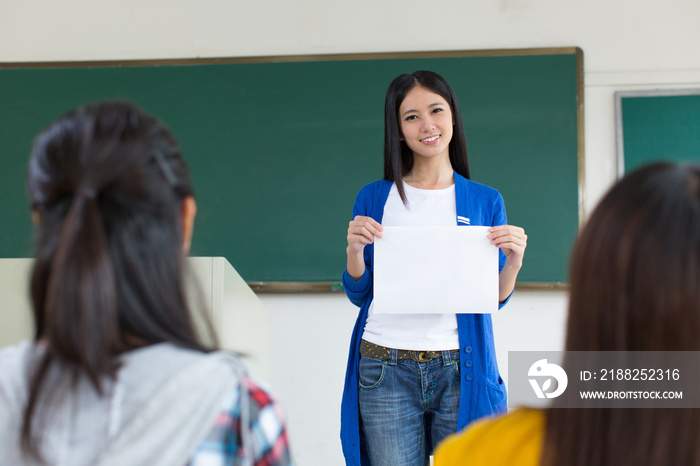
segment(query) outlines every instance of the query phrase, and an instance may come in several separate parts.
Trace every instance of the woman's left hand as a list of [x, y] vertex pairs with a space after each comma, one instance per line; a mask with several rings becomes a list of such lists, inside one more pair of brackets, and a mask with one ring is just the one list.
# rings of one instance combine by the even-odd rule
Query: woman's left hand
[[488, 238], [491, 240], [491, 244], [493, 244], [500, 248], [506, 257], [506, 263], [519, 269], [522, 265], [524, 253], [527, 245], [527, 237], [523, 228], [510, 225], [502, 225], [489, 228]]

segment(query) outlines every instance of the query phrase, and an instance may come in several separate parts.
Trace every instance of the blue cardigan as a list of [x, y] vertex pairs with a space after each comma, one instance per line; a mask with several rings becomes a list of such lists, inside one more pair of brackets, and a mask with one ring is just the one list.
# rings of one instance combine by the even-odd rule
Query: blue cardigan
[[[498, 370], [494, 344], [491, 316], [487, 314], [457, 314], [457, 321], [460, 346], [461, 392], [458, 419], [458, 431], [479, 417], [505, 412], [507, 407], [505, 386]], [[372, 286], [373, 260], [373, 244], [364, 247], [365, 271], [360, 280], [354, 280], [345, 269], [342, 280], [346, 293], [351, 302], [361, 308], [354, 328], [351, 341], [341, 408], [341, 442], [347, 465], [370, 465], [363, 445], [364, 441], [360, 426], [358, 398], [358, 382], [359, 348], [373, 294]], [[492, 188], [466, 179], [455, 172], [455, 188], [457, 225], [468, 225], [492, 226], [506, 224], [505, 208], [501, 195]], [[364, 186], [357, 196], [353, 210], [353, 218], [358, 215], [369, 216], [381, 223], [384, 209], [393, 181], [379, 180]], [[505, 256], [499, 250], [499, 271], [505, 263]]]

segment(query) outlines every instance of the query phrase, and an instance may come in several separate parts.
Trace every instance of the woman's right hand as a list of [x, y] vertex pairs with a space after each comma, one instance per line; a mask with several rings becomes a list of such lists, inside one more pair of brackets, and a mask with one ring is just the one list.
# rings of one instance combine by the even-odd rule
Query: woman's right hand
[[347, 249], [347, 271], [356, 281], [365, 273], [365, 266], [363, 254], [364, 248], [367, 244], [373, 243], [375, 236], [381, 238], [383, 229], [382, 225], [370, 217], [361, 216], [357, 216], [349, 223], [347, 239], [348, 244]]
[[351, 221], [349, 223], [347, 239], [348, 245], [348, 254], [360, 254], [363, 252], [365, 245], [373, 243], [375, 235], [376, 236], [381, 239], [383, 229], [382, 225], [372, 218], [358, 215]]

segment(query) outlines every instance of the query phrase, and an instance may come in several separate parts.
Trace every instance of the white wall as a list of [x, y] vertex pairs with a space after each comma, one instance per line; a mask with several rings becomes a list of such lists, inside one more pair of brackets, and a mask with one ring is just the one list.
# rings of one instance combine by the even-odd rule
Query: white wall
[[[700, 87], [700, 2], [695, 0], [446, 0], [439, 2], [408, 0], [357, 0], [350, 2], [311, 0], [206, 0], [186, 2], [181, 0], [73, 0], [69, 3], [46, 0], [0, 1], [0, 62], [253, 56], [574, 46], [583, 48], [585, 76], [585, 206], [589, 212], [616, 176], [614, 117], [614, 90]], [[347, 345], [356, 311], [341, 295], [261, 295], [270, 314], [273, 340], [272, 383], [287, 406], [292, 444], [299, 465], [342, 465], [338, 436], [338, 410]], [[504, 374], [507, 349], [560, 349], [567, 295], [562, 292], [520, 292], [495, 319], [499, 358]]]

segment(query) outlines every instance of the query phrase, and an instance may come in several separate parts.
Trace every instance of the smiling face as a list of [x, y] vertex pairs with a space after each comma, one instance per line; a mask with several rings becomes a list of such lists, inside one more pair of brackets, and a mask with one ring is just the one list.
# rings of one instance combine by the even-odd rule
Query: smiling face
[[449, 159], [449, 144], [452, 138], [454, 122], [450, 106], [443, 97], [421, 86], [416, 86], [407, 93], [399, 108], [398, 115], [401, 134], [403, 139], [416, 157], [425, 157], [429, 158], [442, 157]]

